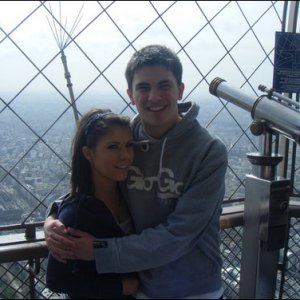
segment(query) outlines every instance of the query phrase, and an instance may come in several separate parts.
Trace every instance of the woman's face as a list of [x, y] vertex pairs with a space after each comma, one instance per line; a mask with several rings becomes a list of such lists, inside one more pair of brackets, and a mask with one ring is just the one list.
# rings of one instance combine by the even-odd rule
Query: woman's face
[[83, 152], [86, 158], [90, 161], [94, 180], [96, 185], [98, 180], [115, 181], [122, 181], [126, 179], [128, 172], [129, 168], [132, 163], [134, 155], [133, 146], [133, 139], [131, 130], [128, 128], [124, 128], [119, 126], [115, 126], [103, 137], [98, 141], [95, 148], [91, 149], [87, 147], [83, 147]]

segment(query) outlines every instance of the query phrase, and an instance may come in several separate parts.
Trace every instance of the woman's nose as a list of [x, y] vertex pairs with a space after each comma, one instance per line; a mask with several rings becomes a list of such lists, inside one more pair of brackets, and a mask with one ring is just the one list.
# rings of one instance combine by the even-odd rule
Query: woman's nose
[[121, 156], [123, 160], [129, 161], [131, 162], [133, 158], [133, 149], [130, 147], [125, 147], [127, 148], [123, 149]]

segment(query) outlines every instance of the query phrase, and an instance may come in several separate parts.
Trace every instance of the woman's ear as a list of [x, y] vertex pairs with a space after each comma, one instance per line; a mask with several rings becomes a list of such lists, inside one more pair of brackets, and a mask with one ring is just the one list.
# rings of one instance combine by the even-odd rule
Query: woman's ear
[[91, 155], [91, 151], [89, 147], [85, 146], [83, 146], [82, 149], [83, 156], [89, 161], [91, 161], [92, 157]]

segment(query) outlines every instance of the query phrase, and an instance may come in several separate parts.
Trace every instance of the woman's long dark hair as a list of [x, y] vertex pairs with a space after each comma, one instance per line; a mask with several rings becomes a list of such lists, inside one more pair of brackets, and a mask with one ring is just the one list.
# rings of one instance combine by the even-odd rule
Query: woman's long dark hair
[[72, 165], [71, 178], [71, 194], [80, 193], [84, 193], [90, 195], [94, 195], [94, 186], [92, 178], [92, 172], [90, 163], [84, 156], [82, 149], [85, 145], [91, 149], [94, 149], [101, 138], [111, 131], [110, 130], [116, 126], [126, 128], [130, 128], [130, 119], [126, 116], [116, 114], [107, 109], [93, 109], [84, 114], [79, 123], [73, 140], [72, 149], [72, 160], [71, 167]]

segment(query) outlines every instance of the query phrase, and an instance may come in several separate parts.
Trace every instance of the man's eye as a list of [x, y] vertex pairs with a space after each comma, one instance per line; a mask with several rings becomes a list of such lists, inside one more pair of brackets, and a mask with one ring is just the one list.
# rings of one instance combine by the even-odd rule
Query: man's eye
[[137, 90], [140, 91], [148, 91], [149, 89], [149, 87], [147, 86], [141, 86], [137, 87]]
[[112, 144], [113, 145], [109, 145], [108, 148], [109, 149], [118, 149], [118, 145]]
[[159, 86], [161, 87], [159, 88], [164, 89], [168, 89], [172, 86], [169, 84], [163, 84]]

